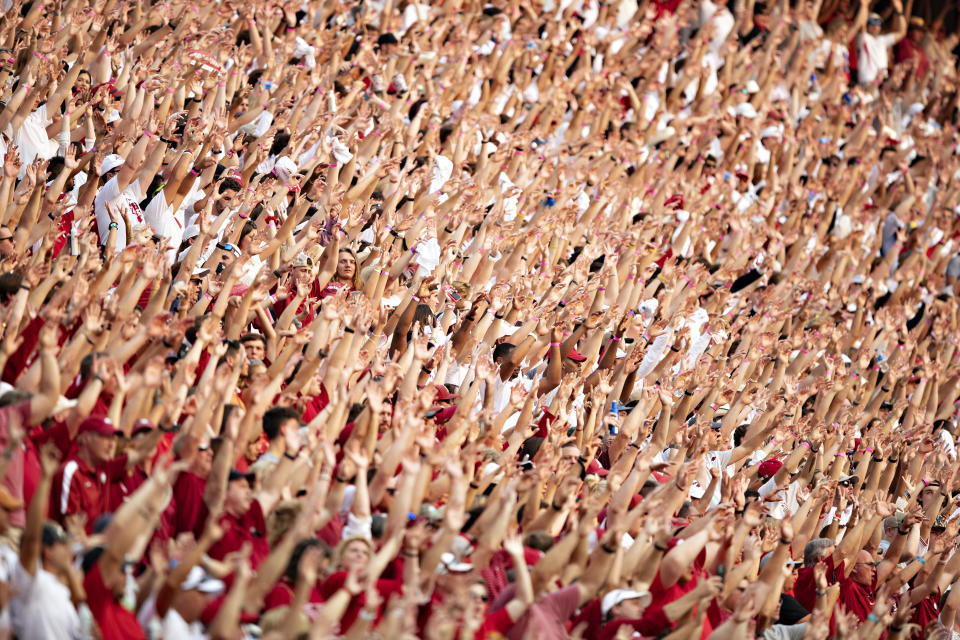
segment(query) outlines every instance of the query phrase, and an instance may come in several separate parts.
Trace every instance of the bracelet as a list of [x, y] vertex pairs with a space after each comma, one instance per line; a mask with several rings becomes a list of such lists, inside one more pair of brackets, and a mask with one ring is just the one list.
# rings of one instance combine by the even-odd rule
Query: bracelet
[[479, 490], [480, 486], [478, 483], [474, 482], [470, 482], [469, 485], [472, 489]]
[[344, 332], [352, 334], [355, 333], [354, 329], [350, 327], [346, 326], [348, 327], [344, 327]]
[[904, 628], [892, 625], [888, 628], [892, 631], [897, 632], [901, 632], [903, 629]]
[[495, 313], [493, 314], [496, 319], [500, 319], [500, 320], [504, 319], [504, 314], [497, 314]]
[[867, 619], [877, 624], [881, 623], [880, 622], [878, 618], [871, 612], [872, 613], [868, 614]]
[[894, 463], [894, 464], [898, 463], [898, 459], [892, 457], [892, 456], [887, 459], [889, 463]]
[[791, 545], [792, 543], [793, 542], [782, 537], [780, 539], [780, 543], [786, 545]]
[[118, 229], [119, 225], [115, 222], [111, 222], [108, 226], [108, 229]]
[[606, 553], [611, 554], [616, 553], [617, 549], [616, 547], [610, 548], [607, 543], [603, 543], [602, 545], [601, 543], [601, 549]]
[[551, 502], [551, 508], [556, 511], [561, 511], [563, 507], [562, 506], [558, 506], [554, 503], [556, 502]]
[[882, 462], [885, 460], [881, 457], [873, 457], [871, 458], [873, 462]]
[[674, 352], [679, 352], [680, 350], [680, 349], [673, 346], [670, 346], [670, 350]]
[[94, 380], [99, 381], [102, 385], [106, 383], [103, 377], [97, 374], [93, 374], [91, 377], [93, 381]]
[[288, 452], [284, 452], [284, 457], [290, 460], [296, 460], [298, 456], [297, 455], [297, 454], [292, 455]]
[[926, 564], [925, 560], [921, 557], [916, 557], [917, 561], [921, 563], [922, 566], [925, 566]]
[[816, 593], [816, 594], [818, 597], [822, 597], [826, 595], [828, 593], [825, 591], [821, 591], [817, 590]]
[[667, 551], [667, 547], [659, 544], [658, 542], [654, 541], [653, 545], [655, 549], [662, 552], [666, 552]]
[[561, 345], [561, 343], [557, 342], [551, 342], [550, 345], [552, 347], [560, 347]]
[[419, 557], [419, 552], [415, 551], [403, 550], [402, 554], [407, 557]]

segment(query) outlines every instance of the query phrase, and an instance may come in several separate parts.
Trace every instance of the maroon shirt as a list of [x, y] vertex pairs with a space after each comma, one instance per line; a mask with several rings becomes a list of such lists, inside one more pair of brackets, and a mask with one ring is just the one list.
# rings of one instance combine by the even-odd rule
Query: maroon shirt
[[92, 533], [93, 526], [98, 516], [111, 511], [109, 485], [114, 482], [119, 482], [126, 475], [127, 455], [121, 455], [100, 465], [95, 469], [90, 467], [78, 455], [73, 454], [64, 463], [54, 477], [49, 508], [49, 516], [64, 525], [66, 516], [82, 512], [87, 514], [86, 533]]
[[257, 500], [253, 500], [248, 511], [240, 516], [224, 514], [219, 521], [225, 532], [222, 538], [210, 548], [209, 554], [213, 559], [222, 560], [229, 554], [240, 550], [245, 542], [251, 542], [250, 566], [254, 571], [269, 554], [269, 548], [266, 536], [266, 525], [261, 506]]

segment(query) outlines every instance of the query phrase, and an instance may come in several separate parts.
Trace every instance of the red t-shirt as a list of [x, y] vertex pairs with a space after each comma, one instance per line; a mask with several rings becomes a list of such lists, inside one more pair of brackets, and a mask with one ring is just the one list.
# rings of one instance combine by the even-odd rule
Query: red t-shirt
[[[365, 593], [361, 593], [351, 598], [346, 610], [340, 620], [339, 632], [344, 633], [352, 627], [360, 613], [366, 604]], [[378, 579], [375, 587], [383, 600], [377, 610], [376, 618], [373, 624], [374, 627], [380, 622], [383, 605], [387, 603], [393, 594], [400, 594], [402, 590], [402, 580], [388, 580]], [[319, 587], [320, 596], [327, 600], [344, 586], [347, 575], [347, 571], [340, 571], [330, 575]]]
[[597, 636], [598, 640], [609, 640], [615, 637], [620, 626], [628, 626], [632, 627], [634, 631], [639, 633], [644, 636], [650, 636], [654, 637], [671, 628], [672, 624], [661, 609], [651, 612], [645, 612], [643, 617], [638, 619], [621, 619], [613, 620], [605, 625]]
[[112, 591], [107, 588], [102, 579], [99, 562], [84, 576], [83, 585], [87, 598], [87, 603], [100, 630], [102, 640], [145, 640], [146, 637], [134, 614], [119, 604], [116, 600]]
[[239, 516], [224, 514], [219, 521], [225, 532], [222, 538], [210, 548], [209, 555], [215, 559], [222, 560], [229, 554], [240, 550], [245, 542], [251, 542], [250, 566], [254, 569], [270, 554], [266, 536], [266, 525], [261, 506], [257, 500], [253, 500], [247, 512]]
[[505, 636], [508, 631], [512, 628], [514, 622], [507, 611], [506, 606], [491, 614], [487, 615], [483, 622], [474, 635], [474, 640], [485, 640], [488, 638], [496, 638]]

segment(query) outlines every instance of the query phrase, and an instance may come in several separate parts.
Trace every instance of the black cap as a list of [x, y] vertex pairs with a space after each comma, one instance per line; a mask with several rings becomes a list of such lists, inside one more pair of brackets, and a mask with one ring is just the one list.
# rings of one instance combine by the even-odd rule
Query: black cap
[[255, 474], [251, 472], [244, 473], [232, 467], [229, 472], [228, 481], [233, 481], [239, 479], [245, 479], [249, 482], [253, 482], [255, 478]]
[[67, 532], [58, 523], [51, 521], [44, 522], [42, 533], [42, 544], [45, 546], [51, 546], [58, 543], [66, 543], [69, 539]]

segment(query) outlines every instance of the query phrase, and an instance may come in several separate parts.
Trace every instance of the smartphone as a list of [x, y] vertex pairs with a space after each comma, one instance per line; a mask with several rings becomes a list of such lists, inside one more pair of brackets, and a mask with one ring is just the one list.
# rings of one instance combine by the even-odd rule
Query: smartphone
[[455, 303], [459, 302], [462, 298], [461, 297], [452, 286], [446, 285], [443, 289], [446, 297], [451, 301]]

